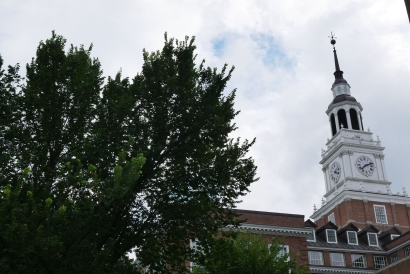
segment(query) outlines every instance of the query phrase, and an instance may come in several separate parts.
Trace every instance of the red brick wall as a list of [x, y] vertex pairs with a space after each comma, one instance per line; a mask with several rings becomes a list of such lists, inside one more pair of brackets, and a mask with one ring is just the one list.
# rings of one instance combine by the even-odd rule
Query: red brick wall
[[[276, 226], [299, 228], [305, 228], [304, 216], [300, 215], [280, 213], [266, 212], [253, 211], [243, 210], [235, 210], [235, 212], [241, 214], [240, 219], [244, 219], [247, 220], [243, 223], [250, 224]], [[295, 258], [293, 257], [298, 256], [297, 261], [298, 264], [304, 263], [308, 266], [308, 257], [307, 244], [306, 237], [292, 236], [285, 236], [268, 234], [264, 234], [264, 238], [269, 242], [271, 242], [272, 237], [278, 237], [284, 244], [289, 246], [290, 258]]]
[[[316, 222], [319, 228], [320, 227], [328, 222], [328, 216], [333, 213], [335, 214], [336, 226], [345, 226], [350, 221], [359, 228], [362, 229], [371, 224], [380, 230], [385, 231], [398, 224], [397, 228], [404, 233], [410, 230], [410, 208], [403, 204], [394, 204], [370, 201], [354, 200], [346, 200], [326, 214]], [[374, 205], [383, 205], [385, 206], [388, 223], [387, 225], [380, 225], [376, 223], [374, 209]]]
[[308, 257], [307, 242], [305, 237], [282, 236], [269, 235], [265, 234], [264, 237], [269, 244], [271, 242], [273, 237], [275, 237], [279, 238], [282, 243], [289, 246], [289, 254], [290, 258], [294, 258], [297, 257], [297, 261], [296, 259], [297, 264], [306, 263], [304, 264], [308, 265]]
[[235, 212], [241, 214], [240, 219], [246, 219], [245, 223], [254, 224], [265, 225], [280, 226], [300, 228], [304, 228], [305, 224], [304, 223], [304, 215], [285, 214], [281, 213], [261, 212], [255, 211], [235, 210]]

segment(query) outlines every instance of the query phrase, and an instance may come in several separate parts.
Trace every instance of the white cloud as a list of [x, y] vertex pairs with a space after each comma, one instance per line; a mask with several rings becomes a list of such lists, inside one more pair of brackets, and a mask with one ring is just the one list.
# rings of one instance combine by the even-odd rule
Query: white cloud
[[[198, 48], [198, 60], [205, 58], [209, 66], [221, 68], [224, 63], [236, 66], [227, 90], [238, 88], [236, 106], [241, 112], [237, 119], [239, 129], [235, 135], [250, 139], [256, 136], [257, 142], [251, 151], [258, 167], [258, 175], [261, 179], [251, 187], [252, 192], [244, 198], [241, 208], [311, 215], [314, 202], [318, 205], [325, 190], [320, 162], [320, 148], [324, 147], [330, 131], [325, 111], [332, 98], [330, 90], [334, 69], [332, 49], [327, 37], [332, 30], [339, 39], [336, 45], [342, 70], [346, 79], [352, 87], [352, 94], [364, 107], [364, 125], [380, 136], [385, 149], [387, 170], [394, 192], [409, 185], [407, 179], [410, 129], [408, 125], [410, 93], [410, 54], [409, 25], [403, 1], [372, 0], [338, 1], [333, 0], [293, 1], [125, 1], [15, 1], [8, 0], [0, 2], [0, 17], [3, 23], [0, 27], [0, 52], [8, 64], [29, 62], [40, 40], [49, 38], [53, 29], [75, 45], [94, 43], [93, 54], [101, 60], [106, 76], [113, 76], [121, 67], [124, 76], [133, 77], [142, 67], [142, 48], [152, 51], [162, 48], [164, 31], [168, 31], [168, 36], [182, 39], [187, 35], [195, 35]], [[223, 41], [223, 50], [215, 51], [216, 41]]]

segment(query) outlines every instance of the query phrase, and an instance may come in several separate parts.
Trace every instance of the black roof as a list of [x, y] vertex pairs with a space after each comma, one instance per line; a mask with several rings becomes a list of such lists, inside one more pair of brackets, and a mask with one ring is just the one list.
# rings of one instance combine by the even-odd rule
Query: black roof
[[316, 234], [320, 233], [326, 229], [332, 229], [336, 230], [339, 228], [332, 222], [330, 221], [324, 225], [316, 230]]
[[390, 229], [381, 233], [379, 236], [379, 239], [383, 238], [387, 236], [391, 236], [389, 235], [394, 234], [401, 235], [402, 233], [398, 228], [394, 227]]
[[306, 221], [305, 222], [305, 227], [310, 227], [317, 228], [317, 225], [309, 219]]
[[370, 225], [368, 226], [359, 232], [358, 234], [359, 238], [362, 234], [363, 235], [368, 232], [373, 233], [377, 233], [380, 231], [377, 228], [372, 225]]
[[358, 252], [361, 250], [382, 251], [385, 249], [380, 246], [370, 246], [366, 243], [363, 242], [359, 240], [359, 244], [357, 245], [352, 245], [347, 243], [347, 241], [346, 237], [337, 237], [339, 242], [335, 243], [328, 243], [325, 238], [321, 237], [316, 237], [316, 241], [315, 242], [311, 241], [307, 241], [307, 245], [313, 247], [323, 247], [339, 249], [346, 249], [357, 250]]
[[350, 223], [345, 226], [341, 228], [339, 228], [338, 232], [337, 230], [338, 234], [340, 234], [346, 231], [354, 231], [358, 232], [359, 231], [359, 227], [358, 229], [354, 224]]
[[329, 105], [329, 107], [333, 104], [335, 104], [346, 101], [357, 102], [357, 101], [353, 96], [346, 94], [343, 94], [336, 96], [333, 100]]
[[[340, 74], [340, 78], [336, 78], [333, 84], [332, 83], [332, 88], [338, 84], [342, 83], [346, 83], [347, 85], [347, 81], [343, 78], [342, 74], [344, 73], [341, 71], [340, 70], [341, 76]], [[335, 77], [336, 75], [337, 71], [336, 73], [335, 71]]]
[[355, 225], [350, 223], [343, 227], [338, 229], [337, 238], [337, 243], [328, 243], [326, 236], [325, 229], [333, 229], [338, 227], [331, 222], [329, 222], [316, 230], [316, 241], [308, 241], [306, 245], [313, 247], [319, 247], [341, 249], [349, 249], [353, 251], [357, 250], [357, 252], [364, 251], [364, 250], [371, 251], [383, 251], [384, 249], [382, 245], [376, 246], [369, 246], [367, 240], [360, 239], [359, 235], [362, 235], [367, 232], [378, 232], [377, 228], [371, 225], [362, 230], [358, 234], [358, 244], [356, 245], [349, 244], [347, 240], [347, 236], [342, 232], [349, 231], [357, 231], [359, 230]]

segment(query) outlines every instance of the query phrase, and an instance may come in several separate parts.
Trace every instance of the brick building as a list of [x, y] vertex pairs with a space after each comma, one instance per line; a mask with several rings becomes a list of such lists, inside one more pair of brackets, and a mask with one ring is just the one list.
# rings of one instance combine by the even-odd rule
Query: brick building
[[275, 236], [280, 237], [284, 245], [284, 248], [291, 258], [297, 256], [298, 254], [297, 263], [303, 263], [308, 264], [308, 254], [306, 237], [312, 232], [311, 228], [305, 228], [304, 215], [289, 214], [283, 213], [266, 212], [243, 210], [233, 210], [237, 213], [241, 214], [241, 219], [247, 219], [240, 227], [240, 231], [248, 231], [254, 233], [263, 234], [265, 238], [269, 241]]
[[326, 110], [329, 120], [330, 129], [332, 138], [326, 142], [327, 149], [322, 151], [322, 167], [326, 192], [319, 208], [315, 208], [311, 219], [302, 223], [303, 216], [299, 215], [237, 210], [247, 221], [243, 223], [241, 229], [269, 235], [287, 235], [286, 244], [291, 257], [300, 253], [299, 262], [309, 263], [310, 273], [387, 273], [391, 274], [410, 273], [410, 200], [405, 189], [400, 193], [392, 193], [390, 187], [391, 183], [387, 177], [382, 146], [379, 137], [373, 138], [373, 133], [365, 129], [362, 119], [363, 106], [351, 95], [350, 86], [344, 78], [338, 62], [335, 46], [336, 41], [332, 38], [335, 66], [335, 80], [332, 86], [333, 99]]

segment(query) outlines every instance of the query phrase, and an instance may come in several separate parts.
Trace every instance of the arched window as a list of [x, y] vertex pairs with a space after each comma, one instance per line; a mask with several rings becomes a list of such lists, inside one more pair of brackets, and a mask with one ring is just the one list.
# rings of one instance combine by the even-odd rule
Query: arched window
[[331, 124], [332, 136], [336, 134], [337, 133], [336, 129], [336, 125], [335, 118], [334, 114], [332, 113], [330, 117]]
[[360, 129], [357, 113], [355, 109], [353, 108], [352, 107], [349, 111], [351, 120], [352, 128], [352, 129], [356, 130], [360, 130]]
[[345, 111], [344, 109], [340, 109], [337, 113], [339, 122], [339, 129], [342, 128], [341, 124], [342, 125], [343, 124], [343, 128], [348, 128], [348, 125]]

